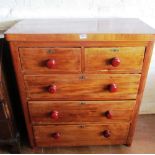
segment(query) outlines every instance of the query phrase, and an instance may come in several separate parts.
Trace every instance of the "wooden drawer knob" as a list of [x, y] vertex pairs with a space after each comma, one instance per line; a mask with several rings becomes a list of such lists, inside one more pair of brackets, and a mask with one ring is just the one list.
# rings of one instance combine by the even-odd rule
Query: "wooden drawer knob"
[[110, 135], [111, 135], [109, 130], [104, 130], [103, 132], [103, 136], [106, 138], [110, 137]]
[[113, 59], [112, 57], [111, 64], [113, 67], [116, 67], [120, 65], [120, 59], [116, 57], [114, 57]]
[[56, 63], [57, 62], [53, 59], [49, 59], [46, 64], [46, 66], [50, 69], [54, 68], [54, 67]]
[[60, 133], [58, 132], [54, 133], [53, 132], [52, 137], [55, 139], [59, 139], [60, 137]]
[[112, 112], [108, 110], [108, 111], [105, 112], [105, 114], [106, 118], [111, 119], [112, 117]]
[[55, 120], [57, 120], [59, 117], [59, 112], [57, 111], [52, 111], [51, 114], [51, 118]]
[[112, 92], [117, 92], [117, 85], [114, 83], [113, 83], [109, 85], [109, 91]]
[[51, 94], [56, 93], [57, 87], [56, 89], [56, 85], [51, 85], [51, 87], [50, 85], [48, 89], [49, 93], [53, 93]]

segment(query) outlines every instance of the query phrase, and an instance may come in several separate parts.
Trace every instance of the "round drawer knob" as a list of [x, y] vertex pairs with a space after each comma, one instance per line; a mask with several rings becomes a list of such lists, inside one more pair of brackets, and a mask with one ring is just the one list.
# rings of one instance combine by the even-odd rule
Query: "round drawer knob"
[[112, 57], [111, 64], [113, 67], [116, 67], [120, 65], [120, 59], [116, 57], [114, 57], [113, 59]]
[[49, 59], [46, 64], [47, 67], [51, 69], [54, 68], [54, 67], [56, 63], [57, 62], [53, 59]]
[[109, 130], [104, 130], [103, 132], [103, 136], [106, 138], [110, 137], [110, 135], [111, 135]]
[[55, 120], [57, 120], [59, 117], [59, 112], [57, 111], [52, 111], [51, 114], [51, 118]]
[[48, 89], [49, 93], [53, 93], [51, 94], [55, 93], [57, 88], [56, 89], [56, 85], [51, 85], [51, 87], [50, 85]]
[[106, 118], [111, 119], [112, 117], [112, 112], [108, 110], [108, 111], [105, 112], [105, 114]]
[[52, 137], [55, 139], [59, 139], [60, 137], [60, 133], [58, 132], [54, 133], [53, 132]]
[[117, 92], [117, 86], [114, 82], [113, 84], [110, 84], [109, 87], [109, 91], [112, 92]]

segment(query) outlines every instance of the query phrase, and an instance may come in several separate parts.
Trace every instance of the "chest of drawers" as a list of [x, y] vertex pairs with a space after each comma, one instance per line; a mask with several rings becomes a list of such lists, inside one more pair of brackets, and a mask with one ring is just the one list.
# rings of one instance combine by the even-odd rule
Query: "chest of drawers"
[[17, 79], [23, 110], [25, 117], [30, 143], [32, 147], [66, 146], [95, 145], [109, 145], [122, 144], [131, 145], [134, 133], [136, 122], [136, 118], [139, 109], [144, 88], [152, 50], [155, 37], [155, 32], [153, 29], [137, 19], [84, 19], [58, 20], [25, 20], [18, 23], [6, 32], [5, 36], [9, 43]]

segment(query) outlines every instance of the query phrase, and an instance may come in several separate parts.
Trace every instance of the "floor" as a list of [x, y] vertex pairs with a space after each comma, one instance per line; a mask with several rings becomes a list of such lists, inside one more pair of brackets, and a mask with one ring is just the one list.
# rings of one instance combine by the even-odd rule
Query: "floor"
[[[41, 148], [34, 150], [33, 150], [25, 143], [21, 145], [21, 153], [39, 153], [64, 154], [72, 154], [70, 153], [77, 154], [93, 154], [91, 153], [98, 154], [103, 154], [108, 153], [106, 154], [113, 153], [118, 154], [123, 154], [136, 153], [134, 154], [141, 153], [155, 153], [155, 115], [140, 115], [138, 119], [136, 130], [133, 143], [131, 147], [128, 147], [124, 145], [114, 146], [97, 146], [79, 147], [66, 147], [48, 148]], [[0, 149], [0, 153], [9, 153], [6, 149], [2, 148]]]

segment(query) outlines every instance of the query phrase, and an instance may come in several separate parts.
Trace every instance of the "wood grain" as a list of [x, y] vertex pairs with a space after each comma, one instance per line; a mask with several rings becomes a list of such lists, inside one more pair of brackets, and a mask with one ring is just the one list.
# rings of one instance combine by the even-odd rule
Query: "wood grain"
[[100, 47], [104, 48], [102, 47], [143, 47], [148, 45], [148, 41], [117, 41], [87, 41], [88, 42], [78, 41], [79, 42], [71, 41], [71, 40], [67, 42], [66, 41], [62, 42], [63, 41], [54, 42], [46, 41], [42, 41], [41, 43], [38, 41], [26, 41], [14, 42], [14, 44], [16, 44], [21, 48], [50, 48], [54, 47], [57, 48], [55, 47], [67, 48], [71, 48], [76, 47], [74, 48], [85, 47], [90, 47], [95, 48]]
[[[127, 72], [136, 73], [136, 72], [140, 73], [142, 68], [143, 61], [144, 55], [145, 47], [120, 47], [114, 48], [86, 48], [85, 51], [85, 68], [86, 72], [92, 71], [96, 72], [101, 71], [99, 72], [104, 72], [114, 70], [118, 72]], [[120, 59], [120, 65], [117, 67], [113, 67], [111, 64], [111, 60], [116, 57]], [[134, 58], [133, 56], [134, 54]]]
[[[79, 48], [53, 48], [47, 47], [49, 48], [19, 48], [19, 52], [21, 61], [22, 68], [25, 73], [29, 72], [34, 73], [43, 73], [64, 72], [68, 72], [79, 73], [81, 70], [81, 49]], [[48, 68], [46, 65], [46, 64], [49, 59], [51, 59], [55, 60], [56, 65], [52, 68]]]
[[[44, 20], [25, 20], [21, 21], [18, 23], [13, 27], [6, 32], [5, 36], [7, 40], [12, 41], [67, 41], [115, 41], [113, 40], [120, 41], [124, 40], [129, 41], [147, 41], [154, 40], [155, 38], [154, 33], [155, 35], [155, 30], [150, 27], [141, 21], [137, 19], [126, 19], [112, 18], [110, 19], [70, 19], [56, 20], [52, 19]], [[81, 34], [86, 34], [86, 37], [81, 37]]]
[[[65, 42], [74, 41], [76, 42], [81, 41], [80, 36], [79, 34], [55, 34], [51, 35], [47, 34], [5, 34], [5, 38], [9, 41], [35, 41], [40, 42], [45, 41], [49, 41], [54, 42], [52, 41], [61, 42]], [[151, 34], [117, 34], [87, 34], [87, 39], [82, 40], [83, 42], [88, 41], [122, 41], [151, 41], [155, 40], [155, 35]]]
[[150, 63], [152, 53], [153, 49], [154, 42], [153, 44], [153, 42], [149, 42], [149, 44], [146, 49], [145, 53], [145, 57], [143, 66], [142, 73], [139, 86], [137, 95], [136, 102], [135, 106], [132, 120], [128, 136], [127, 143], [126, 143], [129, 147], [132, 143], [133, 138], [136, 125], [137, 118], [138, 114], [142, 99], [145, 86], [147, 76]]
[[[31, 101], [27, 104], [29, 105], [29, 110], [32, 123], [43, 124], [64, 123], [75, 123], [77, 124], [85, 122], [99, 123], [100, 122], [106, 123], [111, 122], [125, 121], [127, 122], [131, 121], [131, 119], [132, 113], [135, 102], [135, 101], [84, 101], [36, 101]], [[52, 119], [51, 116], [51, 112], [53, 111], [58, 111], [59, 115], [58, 119], [56, 120]], [[105, 114], [109, 110], [112, 114], [112, 118], [108, 119]]]
[[[139, 20], [133, 19], [94, 19], [72, 20], [25, 20], [20, 22], [6, 32], [5, 37], [10, 43], [10, 47], [13, 60], [25, 118], [30, 142], [32, 147], [37, 146], [69, 146], [92, 145], [131, 144], [134, 133], [135, 123], [143, 92], [152, 49], [155, 38], [155, 30], [145, 24]], [[45, 61], [54, 56], [57, 63], [56, 69], [50, 70], [43, 65]], [[116, 68], [111, 67], [108, 63], [112, 57], [119, 57], [121, 64]], [[58, 110], [60, 113], [60, 118], [55, 121], [49, 119], [49, 114], [53, 110]], [[113, 115], [112, 119], [110, 120], [101, 115], [102, 112], [110, 109]], [[110, 130], [111, 136], [108, 138], [103, 137], [103, 130]], [[52, 134], [56, 132], [60, 132], [59, 139], [53, 139]], [[114, 84], [112, 90], [117, 92], [110, 93], [109, 89], [109, 84]], [[47, 53], [48, 49], [56, 50], [51, 54]], [[49, 93], [49, 86], [54, 85], [54, 92], [50, 86], [50, 91], [55, 93]], [[118, 52], [112, 52], [111, 49], [117, 49]], [[80, 104], [80, 102], [86, 102], [86, 104]]]
[[27, 19], [19, 21], [19, 22], [8, 30], [7, 30], [6, 34], [10, 33], [13, 34], [60, 34], [85, 33], [112, 34], [110, 33], [115, 34], [115, 33], [122, 34], [154, 34], [155, 30], [145, 23], [139, 19], [133, 18], [77, 18], [75, 19], [71, 18], [67, 19]]
[[[116, 124], [92, 124], [84, 125], [86, 124], [80, 125], [56, 125], [38, 126], [34, 126], [33, 129], [34, 129], [35, 141], [36, 145], [40, 147], [51, 146], [69, 146], [98, 145], [102, 145], [123, 144], [126, 142], [126, 138], [128, 131], [129, 127], [128, 123], [118, 123]], [[106, 138], [102, 135], [104, 130], [109, 130], [111, 134], [112, 135], [108, 138]], [[60, 134], [60, 138], [58, 139], [54, 139], [52, 136], [53, 132], [54, 134], [55, 132], [59, 132]]]
[[[29, 99], [34, 100], [66, 100], [114, 100], [131, 99], [135, 99], [136, 97], [137, 92], [139, 83], [140, 75], [138, 74], [104, 74], [106, 75], [98, 74], [74, 75], [67, 75], [63, 74], [63, 76], [60, 76], [59, 74], [57, 75], [33, 76], [26, 76], [24, 77], [26, 86], [27, 95]], [[109, 88], [108, 88], [111, 83], [115, 83], [118, 87], [118, 91], [114, 93], [109, 92]], [[48, 92], [48, 89], [50, 85], [56, 85], [57, 88], [56, 93], [52, 94]]]
[[23, 111], [25, 119], [27, 131], [28, 133], [29, 140], [31, 147], [34, 147], [33, 132], [31, 124], [28, 113], [29, 113], [28, 110], [27, 106], [26, 93], [25, 89], [24, 78], [22, 74], [21, 73], [21, 68], [19, 55], [18, 51], [18, 47], [16, 43], [12, 42], [8, 45], [10, 45], [11, 55], [12, 55], [13, 63], [15, 71], [18, 87], [21, 101]]

